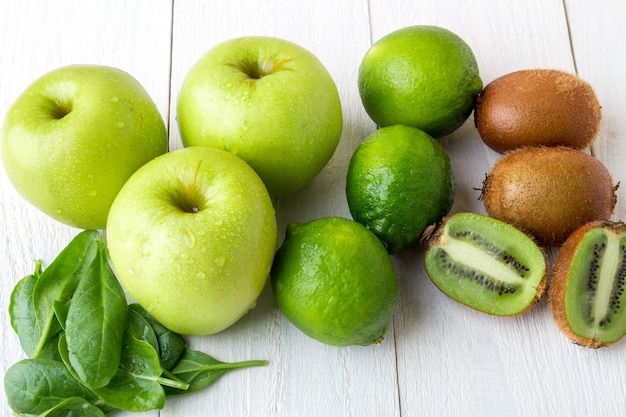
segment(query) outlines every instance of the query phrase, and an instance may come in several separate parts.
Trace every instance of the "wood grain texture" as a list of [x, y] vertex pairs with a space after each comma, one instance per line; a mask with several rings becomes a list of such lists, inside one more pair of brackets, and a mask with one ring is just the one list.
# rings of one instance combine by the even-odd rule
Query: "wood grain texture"
[[[602, 121], [599, 135], [592, 148], [593, 154], [604, 162], [613, 174], [615, 182], [620, 180], [619, 174], [623, 172], [626, 158], [626, 148], [624, 144], [626, 137], [626, 106], [624, 106], [626, 93], [626, 50], [619, 45], [623, 36], [619, 28], [626, 17], [626, 4], [617, 0], [606, 1], [601, 10], [583, 1], [566, 1], [572, 44], [578, 74], [594, 87], [602, 108]], [[618, 191], [618, 205], [614, 218], [624, 220], [626, 211], [626, 189], [622, 186]]]
[[[176, 96], [186, 73], [200, 56], [215, 44], [237, 36], [260, 35], [281, 37], [306, 47], [322, 61], [338, 84], [344, 118], [343, 132], [338, 149], [326, 168], [301, 192], [275, 200], [281, 241], [287, 224], [332, 215], [350, 217], [344, 193], [347, 164], [358, 143], [376, 128], [361, 106], [357, 85], [358, 64], [371, 44], [389, 32], [413, 24], [441, 25], [460, 35], [474, 50], [484, 84], [505, 73], [526, 68], [555, 68], [577, 73], [593, 86], [603, 107], [601, 134], [591, 153], [606, 163], [616, 182], [626, 180], [626, 143], [626, 51], [619, 46], [626, 5], [620, 0], [593, 3], [580, 0], [522, 0], [509, 2], [448, 0], [362, 0], [346, 2], [330, 0], [303, 0], [213, 1], [191, 0], [93, 1], [50, 1], [31, 5], [15, 0], [0, 0], [0, 118], [28, 84], [51, 69], [74, 63], [99, 63], [120, 67], [135, 76], [151, 94], [169, 127], [170, 149], [182, 147], [176, 123]], [[392, 257], [400, 283], [400, 304], [382, 346], [338, 348], [323, 345], [299, 333], [278, 311], [269, 286], [264, 290], [255, 309], [233, 326], [218, 335], [190, 338], [191, 345], [222, 360], [268, 359], [267, 367], [245, 369], [226, 375], [206, 392], [169, 400], [163, 410], [143, 414], [153, 416], [275, 416], [279, 417], [374, 416], [602, 416], [623, 415], [626, 410], [624, 359], [626, 343], [595, 351], [575, 346], [557, 330], [545, 299], [521, 316], [509, 319], [486, 316], [449, 300], [430, 283], [423, 268], [423, 250], [418, 248]], [[12, 187], [4, 171], [0, 169], [0, 312], [1, 373], [23, 356], [6, 314], [11, 289], [19, 279], [32, 271], [34, 258], [49, 263], [78, 230], [55, 223], [23, 200]], [[452, 211], [485, 212], [479, 198], [483, 178], [499, 155], [483, 145], [470, 118], [459, 130], [440, 140], [450, 156], [458, 190]], [[626, 189], [621, 188], [614, 218], [626, 219]], [[12, 414], [3, 395], [0, 399], [0, 415]]]
[[[165, 118], [169, 104], [169, 79], [171, 24], [171, 1], [145, 0], [130, 3], [120, 0], [86, 3], [79, 0], [29, 3], [1, 0], [0, 5], [0, 53], [1, 59], [0, 116], [2, 120], [10, 105], [29, 84], [48, 71], [66, 65], [87, 63], [109, 65], [120, 68], [137, 78], [150, 94]], [[3, 376], [7, 368], [24, 356], [10, 325], [7, 311], [11, 289], [19, 279], [33, 271], [35, 259], [41, 259], [46, 267], [78, 231], [55, 222], [24, 201], [13, 188], [2, 167], [0, 174], [0, 263], [1, 270], [0, 313], [0, 371]], [[4, 395], [4, 384], [1, 386], [0, 415], [12, 415]]]

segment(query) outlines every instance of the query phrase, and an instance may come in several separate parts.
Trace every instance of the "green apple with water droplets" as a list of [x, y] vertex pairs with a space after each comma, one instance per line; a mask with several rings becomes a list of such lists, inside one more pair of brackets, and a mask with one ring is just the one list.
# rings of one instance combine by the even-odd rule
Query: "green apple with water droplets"
[[273, 197], [290, 194], [302, 188], [318, 174], [331, 158], [338, 144], [342, 130], [342, 110], [337, 88], [330, 74], [317, 57], [301, 46], [279, 38], [260, 36], [247, 36], [228, 40], [213, 47], [199, 59], [186, 75], [179, 92], [177, 106], [177, 122], [184, 146], [204, 145], [226, 149], [236, 154], [253, 167], [262, 179]]
[[114, 201], [108, 219], [106, 238], [112, 264], [122, 284], [129, 294], [159, 321], [172, 330], [185, 335], [205, 335], [219, 332], [234, 324], [254, 306], [267, 280], [276, 248], [277, 234], [276, 216], [269, 194], [262, 181], [251, 167], [232, 153], [215, 148], [198, 146], [172, 151], [151, 161], [131, 176]]
[[132, 173], [145, 163], [168, 150], [168, 140], [164, 122], [154, 102], [138, 80], [120, 69], [96, 65], [74, 65], [56, 69], [45, 74], [28, 86], [12, 105], [6, 115], [2, 131], [1, 154], [7, 175], [18, 192], [29, 202], [56, 220], [75, 227], [86, 229], [101, 229], [105, 227], [109, 209], [119, 190]]

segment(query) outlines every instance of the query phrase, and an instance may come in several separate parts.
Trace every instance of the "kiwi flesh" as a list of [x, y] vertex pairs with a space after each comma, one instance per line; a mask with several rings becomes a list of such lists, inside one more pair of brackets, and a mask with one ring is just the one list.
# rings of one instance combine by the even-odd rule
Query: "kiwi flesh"
[[531, 235], [543, 246], [556, 247], [560, 246], [574, 230], [590, 221], [610, 219], [616, 202], [616, 190], [609, 172], [602, 162], [587, 153], [566, 147], [528, 147], [508, 152], [498, 159], [484, 181], [481, 197], [488, 215], [511, 224]]
[[425, 267], [430, 280], [447, 296], [471, 308], [491, 315], [504, 316], [512, 316], [522, 313], [541, 298], [545, 291], [549, 269], [545, 252], [525, 233], [506, 223], [481, 214], [461, 212], [447, 217], [426, 238]]
[[560, 249], [555, 262], [549, 296], [552, 313], [555, 321], [564, 334], [577, 344], [592, 348], [597, 348], [614, 344], [626, 334], [626, 295], [624, 295], [626, 274], [626, 226], [623, 222], [597, 221], [584, 225], [572, 233]]
[[566, 146], [578, 149], [586, 148], [594, 142], [600, 130], [601, 107], [592, 86], [576, 75], [564, 71], [551, 69], [527, 69], [506, 74], [488, 83], [478, 97], [474, 114], [474, 121], [480, 136], [484, 143], [494, 150], [501, 153], [526, 146]]

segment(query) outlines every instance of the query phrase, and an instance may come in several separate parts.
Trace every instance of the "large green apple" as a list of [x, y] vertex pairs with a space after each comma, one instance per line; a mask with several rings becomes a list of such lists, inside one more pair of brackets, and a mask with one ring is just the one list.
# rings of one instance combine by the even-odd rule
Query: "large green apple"
[[109, 208], [121, 187], [134, 171], [153, 158], [168, 151], [168, 141], [163, 119], [150, 96], [137, 80], [124, 71], [106, 66], [86, 65], [73, 65], [51, 71], [34, 82], [17, 98], [5, 117], [1, 145], [2, 158], [7, 175], [18, 192], [33, 205], [57, 220], [72, 226], [85, 229], [101, 229], [105, 227]]
[[142, 306], [167, 327], [181, 334], [200, 335], [216, 333], [230, 326], [254, 306], [267, 280], [276, 248], [277, 232], [276, 218], [270, 197], [262, 181], [251, 167], [232, 153], [212, 147], [197, 146], [173, 151], [157, 158], [140, 168], [126, 183], [112, 205], [105, 233], [112, 263], [123, 286]]
[[300, 46], [285, 40], [271, 37], [243, 37], [229, 40], [215, 46], [199, 59], [186, 76], [181, 87], [177, 104], [177, 119], [182, 141], [185, 146], [206, 145], [230, 150], [252, 166], [263, 180], [272, 196], [276, 197], [292, 193], [303, 187], [319, 173], [333, 155], [342, 132], [342, 110], [336, 85], [325, 67], [312, 53]]

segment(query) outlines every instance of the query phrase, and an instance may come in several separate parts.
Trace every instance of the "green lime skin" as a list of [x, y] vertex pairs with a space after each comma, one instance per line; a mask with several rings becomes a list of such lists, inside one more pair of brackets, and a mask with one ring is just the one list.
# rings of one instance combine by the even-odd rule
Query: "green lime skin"
[[396, 309], [398, 297], [398, 286], [393, 264], [383, 245], [374, 234], [358, 223], [346, 218], [329, 216], [311, 221], [305, 224], [293, 223], [288, 225], [285, 239], [276, 254], [271, 272], [271, 282], [277, 305], [290, 322], [308, 336], [320, 342], [334, 346], [371, 345], [380, 343]]
[[436, 138], [450, 134], [462, 125], [473, 111], [478, 94], [482, 91], [483, 86], [476, 59], [470, 47], [458, 35], [442, 27], [421, 25], [406, 27], [391, 33], [377, 41], [366, 53], [359, 67], [358, 78], [359, 93], [366, 112], [380, 126], [402, 124], [420, 128]]
[[426, 133], [416, 128], [400, 125], [378, 129], [362, 141], [352, 156], [348, 169], [346, 183], [346, 194], [349, 208], [353, 219], [367, 227], [386, 244], [389, 253], [393, 254], [418, 245], [424, 231], [428, 226], [438, 222], [449, 213], [454, 200], [455, 190], [455, 182], [448, 155], [439, 143]]

